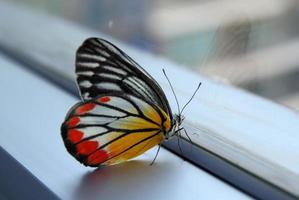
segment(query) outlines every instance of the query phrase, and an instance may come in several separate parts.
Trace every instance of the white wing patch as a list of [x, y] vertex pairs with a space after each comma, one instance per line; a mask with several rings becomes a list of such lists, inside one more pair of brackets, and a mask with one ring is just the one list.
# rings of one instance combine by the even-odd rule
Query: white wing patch
[[108, 57], [110, 57], [110, 55], [105, 51], [99, 48], [95, 47], [96, 52], [97, 52], [102, 55]]
[[114, 83], [104, 82], [100, 82], [102, 83], [97, 83], [96, 86], [101, 89], [114, 90], [121, 91], [121, 90], [120, 86]]
[[82, 96], [83, 99], [87, 99], [90, 98], [89, 94], [90, 96], [89, 92], [85, 92], [87, 93], [83, 93]]
[[127, 112], [134, 114], [138, 114], [138, 111], [137, 110], [131, 103], [124, 99], [119, 97], [114, 97], [110, 99], [112, 100], [105, 104], [111, 105], [115, 105], [113, 106], [117, 105], [118, 107], [119, 108]]
[[102, 127], [86, 127], [82, 128], [78, 128], [76, 129], [84, 133], [83, 139], [84, 139], [91, 136], [98, 134], [101, 134], [107, 131], [107, 129]]
[[[95, 108], [94, 108], [88, 113], [93, 114], [98, 114], [108, 116], [118, 117], [122, 117], [126, 116], [126, 114], [120, 111], [100, 105], [96, 105]], [[103, 118], [103, 120], [107, 120], [107, 118]], [[98, 118], [101, 119], [101, 117]], [[108, 121], [110, 121], [109, 119]]]
[[107, 66], [102, 66], [103, 68], [113, 72], [115, 72], [122, 75], [127, 75], [127, 73], [123, 70], [119, 68], [114, 67], [106, 65]]
[[116, 118], [106, 117], [90, 116], [81, 116], [80, 119], [79, 125], [103, 125], [107, 123], [109, 123], [116, 120]]
[[118, 76], [113, 74], [106, 73], [103, 73], [99, 74], [101, 77], [114, 79], [115, 80], [121, 80], [121, 77]]
[[99, 67], [99, 64], [98, 63], [88, 62], [77, 62], [77, 65], [80, 66], [90, 68], [94, 68]]
[[115, 131], [111, 132], [107, 133], [109, 134], [100, 135], [96, 137], [91, 139], [91, 141], [97, 141], [101, 146], [106, 144], [112, 140], [124, 134], [123, 132], [118, 132]]
[[78, 75], [93, 76], [94, 74], [94, 72], [90, 71], [80, 71], [82, 72], [77, 72]]
[[89, 54], [77, 54], [78, 57], [84, 58], [88, 58], [95, 61], [106, 61], [106, 58], [99, 55]]
[[87, 88], [91, 87], [92, 85], [92, 83], [90, 81], [86, 80], [79, 82], [79, 86], [81, 86]]

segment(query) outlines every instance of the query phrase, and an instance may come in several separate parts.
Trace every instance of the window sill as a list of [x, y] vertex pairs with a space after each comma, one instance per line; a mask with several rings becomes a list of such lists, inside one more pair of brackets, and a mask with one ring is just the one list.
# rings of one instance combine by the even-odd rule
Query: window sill
[[[0, 148], [0, 157], [2, 162], [0, 169], [1, 178], [0, 183], [1, 187], [0, 192], [9, 199], [15, 198], [30, 199], [51, 199], [55, 198], [66, 199], [94, 199], [98, 198], [109, 199], [140, 199], [141, 195], [143, 199], [188, 199], [249, 199], [248, 196], [168, 151], [162, 148], [156, 162], [153, 166], [149, 165], [157, 152], [155, 148], [134, 160], [123, 164], [108, 167], [97, 170], [81, 165], [67, 153], [60, 136], [60, 125], [64, 118], [68, 108], [79, 100], [39, 77], [17, 64], [0, 55], [0, 66], [5, 66], [0, 69], [0, 88], [6, 93], [2, 99], [0, 108], [2, 113], [0, 117], [2, 122], [0, 138], [0, 145], [7, 153]], [[13, 158], [17, 161], [12, 164]], [[14, 76], [16, 81], [11, 81]]]

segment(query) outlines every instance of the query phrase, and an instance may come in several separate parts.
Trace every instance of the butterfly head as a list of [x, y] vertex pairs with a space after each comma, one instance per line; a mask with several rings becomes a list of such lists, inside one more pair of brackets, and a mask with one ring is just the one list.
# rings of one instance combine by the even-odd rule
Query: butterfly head
[[184, 119], [184, 117], [182, 114], [184, 110], [187, 106], [192, 100], [197, 92], [201, 85], [201, 81], [198, 85], [196, 89], [191, 97], [185, 105], [184, 105], [181, 110], [180, 107], [178, 100], [171, 83], [167, 75], [166, 74], [165, 70], [163, 68], [163, 72], [169, 84], [173, 94], [174, 95], [178, 110], [178, 114], [174, 115], [173, 122], [169, 131], [165, 133], [165, 136], [166, 140], [172, 137], [172, 136], [180, 134], [180, 131], [185, 128], [181, 128], [181, 125]]
[[166, 132], [165, 138], [166, 136], [166, 140], [172, 137], [173, 136], [178, 134], [181, 129], [181, 127], [180, 129], [181, 125], [185, 118], [183, 115], [179, 114], [178, 115], [174, 115], [173, 124], [169, 132], [167, 134]]

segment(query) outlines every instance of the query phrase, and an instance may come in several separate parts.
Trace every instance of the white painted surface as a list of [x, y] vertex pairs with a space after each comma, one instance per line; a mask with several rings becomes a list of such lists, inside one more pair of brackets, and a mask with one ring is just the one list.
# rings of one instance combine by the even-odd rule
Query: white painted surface
[[0, 131], [0, 145], [7, 151], [56, 194], [63, 199], [179, 199], [250, 199], [249, 197], [200, 169], [182, 160], [174, 154], [162, 149], [156, 162], [153, 166], [149, 166], [156, 152], [156, 148], [130, 162], [97, 170], [80, 165], [73, 157], [69, 155], [64, 147], [60, 133], [60, 126], [67, 111], [77, 100], [60, 89], [5, 58], [1, 54], [0, 59], [0, 89], [3, 93], [0, 106], [0, 118], [1, 122]]

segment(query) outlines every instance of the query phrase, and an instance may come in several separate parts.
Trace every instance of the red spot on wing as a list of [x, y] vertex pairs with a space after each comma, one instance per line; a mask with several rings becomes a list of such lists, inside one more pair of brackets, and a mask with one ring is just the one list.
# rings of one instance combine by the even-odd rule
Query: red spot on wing
[[110, 97], [106, 96], [102, 97], [101, 96], [98, 100], [99, 102], [104, 103], [108, 102], [112, 99]]
[[92, 165], [96, 165], [100, 164], [104, 162], [109, 158], [108, 153], [104, 150], [99, 150], [95, 152], [89, 156], [87, 160], [88, 164]]
[[93, 103], [88, 103], [80, 106], [76, 109], [76, 113], [79, 115], [84, 114], [87, 112], [88, 112], [93, 109], [93, 108], [97, 105]]
[[80, 118], [78, 117], [74, 117], [70, 119], [69, 119], [67, 123], [67, 124], [69, 128], [74, 127], [80, 122]]
[[95, 151], [98, 147], [98, 142], [96, 141], [85, 141], [81, 143], [80, 143], [76, 146], [77, 150], [78, 153], [82, 155], [87, 155]]
[[83, 137], [84, 133], [83, 135], [83, 132], [80, 131], [75, 129], [71, 129], [73, 130], [69, 130], [68, 133], [68, 138], [72, 143], [76, 143], [80, 141]]

